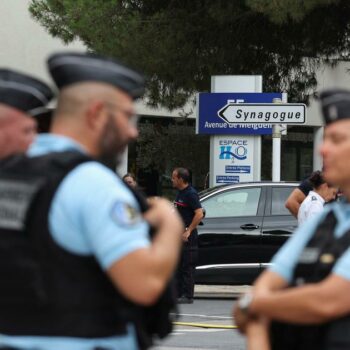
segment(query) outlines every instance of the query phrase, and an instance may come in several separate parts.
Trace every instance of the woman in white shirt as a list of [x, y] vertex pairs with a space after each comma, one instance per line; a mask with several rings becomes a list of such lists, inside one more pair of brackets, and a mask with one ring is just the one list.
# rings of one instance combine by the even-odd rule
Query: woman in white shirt
[[309, 180], [313, 188], [302, 203], [298, 212], [298, 224], [300, 225], [308, 219], [314, 216], [323, 210], [323, 207], [325, 203], [335, 199], [337, 189], [326, 183], [321, 172], [319, 171], [315, 171], [310, 176]]

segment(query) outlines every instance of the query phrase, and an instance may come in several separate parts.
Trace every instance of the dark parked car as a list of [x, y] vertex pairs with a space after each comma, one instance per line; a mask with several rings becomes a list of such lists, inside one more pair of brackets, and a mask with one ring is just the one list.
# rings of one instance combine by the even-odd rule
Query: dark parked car
[[206, 190], [200, 193], [200, 198], [202, 205], [206, 212], [206, 216], [203, 220], [203, 225], [199, 226], [199, 261], [196, 270], [196, 284], [250, 284], [268, 264], [275, 253], [288, 238], [297, 226], [297, 221], [284, 206], [285, 201], [298, 183], [278, 182], [256, 182], [220, 186]]

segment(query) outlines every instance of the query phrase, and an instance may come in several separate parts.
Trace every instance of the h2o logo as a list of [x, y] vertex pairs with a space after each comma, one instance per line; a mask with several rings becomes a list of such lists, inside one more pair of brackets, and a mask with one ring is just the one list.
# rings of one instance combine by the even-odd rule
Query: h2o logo
[[226, 159], [226, 160], [230, 159], [235, 160], [233, 159], [241, 160], [245, 160], [247, 157], [247, 148], [244, 146], [240, 145], [235, 147], [231, 146], [220, 146], [220, 150], [219, 159]]

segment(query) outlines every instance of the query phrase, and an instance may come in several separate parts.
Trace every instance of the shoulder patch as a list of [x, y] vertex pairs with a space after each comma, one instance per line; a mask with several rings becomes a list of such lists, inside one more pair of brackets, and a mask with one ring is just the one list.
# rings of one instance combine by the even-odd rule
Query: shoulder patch
[[119, 225], [126, 226], [131, 226], [141, 222], [142, 218], [141, 214], [133, 207], [129, 204], [124, 202], [118, 201], [114, 203], [114, 204], [111, 211], [111, 216], [114, 222], [115, 222]]

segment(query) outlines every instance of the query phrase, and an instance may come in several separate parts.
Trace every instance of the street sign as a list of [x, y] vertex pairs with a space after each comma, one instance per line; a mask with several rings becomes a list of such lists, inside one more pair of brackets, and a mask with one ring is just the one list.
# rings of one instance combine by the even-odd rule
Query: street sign
[[196, 132], [199, 134], [226, 135], [255, 135], [272, 134], [272, 125], [267, 123], [239, 123], [232, 124], [228, 123], [218, 116], [218, 112], [226, 106], [233, 103], [239, 104], [244, 103], [272, 103], [273, 99], [278, 98], [282, 99], [282, 93], [262, 93], [199, 93], [197, 96], [197, 115]]
[[251, 172], [251, 166], [233, 165], [226, 165], [225, 168], [225, 172], [228, 173], [235, 173], [250, 174]]
[[236, 123], [283, 124], [305, 124], [305, 114], [306, 108], [305, 104], [282, 104], [250, 103], [239, 104], [228, 102], [223, 108], [218, 111], [218, 116], [224, 121], [229, 124]]
[[215, 185], [226, 183], [232, 183], [248, 181], [253, 181], [254, 168], [256, 165], [257, 146], [260, 145], [260, 140], [257, 140], [255, 136], [251, 135], [217, 135], [213, 137], [212, 147], [213, 145], [213, 157], [215, 161], [215, 167], [213, 170]]

